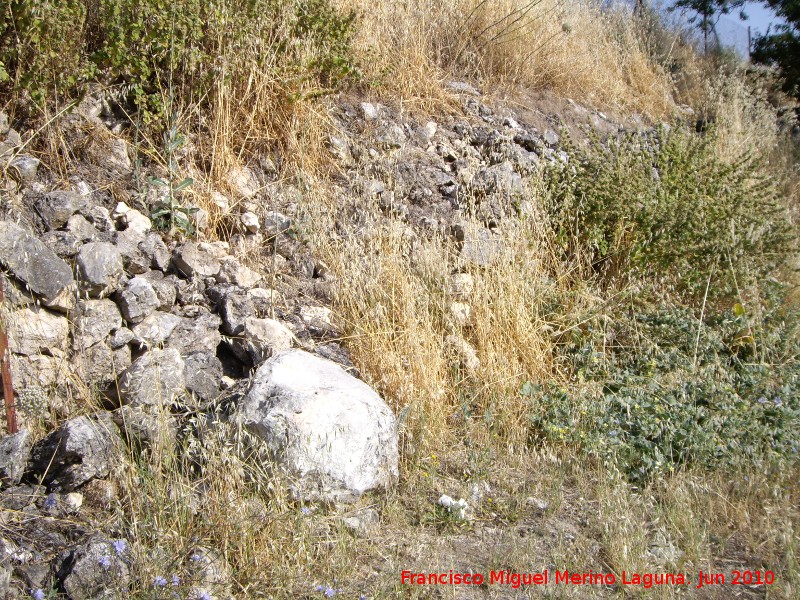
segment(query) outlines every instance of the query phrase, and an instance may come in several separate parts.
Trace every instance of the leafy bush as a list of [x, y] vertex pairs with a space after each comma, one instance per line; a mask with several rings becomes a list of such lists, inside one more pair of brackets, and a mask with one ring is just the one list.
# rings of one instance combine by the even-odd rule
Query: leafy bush
[[265, 69], [288, 85], [289, 93], [335, 85], [357, 72], [350, 50], [355, 14], [340, 14], [329, 0], [227, 0], [212, 3], [195, 0], [72, 0], [30, 0], [10, 2], [0, 13], [0, 65], [9, 76], [5, 84], [0, 83], [3, 95], [24, 88], [38, 101], [56, 94], [65, 97], [73, 96], [84, 82], [97, 79], [106, 84], [125, 84], [135, 104], [151, 115], [165, 116], [165, 88], [175, 86], [189, 99], [202, 99], [219, 78], [245, 77], [252, 72]]
[[684, 308], [638, 311], [621, 317], [611, 326], [577, 329], [563, 357], [571, 366], [579, 392], [572, 394], [561, 388], [525, 385], [521, 392], [531, 398], [531, 437], [577, 445], [586, 451], [618, 465], [632, 480], [640, 481], [683, 465], [729, 468], [751, 467], [762, 461], [779, 458], [797, 461], [800, 448], [800, 363], [796, 360], [800, 347], [800, 320], [796, 313], [787, 313], [776, 302], [765, 316], [760, 327], [751, 326], [740, 304], [701, 322]]
[[586, 147], [578, 147], [567, 140], [568, 164], [555, 165], [546, 176], [549, 215], [559, 243], [567, 254], [589, 253], [593, 266], [607, 277], [646, 275], [695, 294], [702, 294], [711, 276], [711, 294], [724, 295], [735, 291], [736, 281], [762, 276], [786, 259], [792, 241], [786, 211], [781, 207], [779, 182], [769, 174], [764, 163], [748, 153], [726, 163], [715, 154], [714, 131], [701, 135], [679, 130], [660, 129], [657, 133], [630, 134], [603, 142], [594, 136]]

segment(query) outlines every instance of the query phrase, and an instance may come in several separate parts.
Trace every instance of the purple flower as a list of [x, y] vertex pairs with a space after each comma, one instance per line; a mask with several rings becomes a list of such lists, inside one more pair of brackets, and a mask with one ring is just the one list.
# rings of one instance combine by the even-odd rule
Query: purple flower
[[310, 515], [312, 512], [310, 508], [306, 507], [302, 507], [301, 509], [301, 513], [305, 515]]
[[117, 554], [119, 555], [123, 554], [126, 550], [127, 546], [127, 542], [121, 539], [119, 540], [112, 541], [112, 545]]
[[173, 575], [171, 579], [172, 581], [173, 586], [178, 587], [180, 584], [180, 579], [177, 575]]
[[101, 556], [98, 560], [98, 564], [104, 568], [109, 568], [111, 565], [111, 560], [110, 556], [104, 555], [105, 556]]
[[197, 553], [193, 553], [190, 557], [190, 560], [194, 562], [198, 562], [202, 560], [202, 556], [201, 555]]
[[41, 589], [37, 589], [35, 590], [31, 589], [30, 592], [31, 597], [35, 600], [44, 600], [46, 596], [45, 597], [45, 592]]
[[54, 509], [57, 504], [57, 498], [55, 493], [51, 493], [47, 495], [42, 506], [46, 509]]
[[211, 600], [211, 597], [207, 592], [203, 591], [197, 596], [197, 600]]
[[779, 396], [775, 398], [774, 401], [775, 406], [781, 406], [782, 404], [782, 400], [780, 396]]
[[325, 586], [321, 585], [317, 585], [314, 589], [315, 589], [315, 591], [321, 592], [325, 590]]
[[154, 587], [163, 587], [167, 585], [167, 581], [164, 577], [160, 576], [156, 576], [154, 580]]
[[329, 598], [335, 596], [336, 592], [332, 587], [328, 586], [325, 590], [324, 593], [325, 597]]
[[762, 397], [757, 400], [759, 404], [765, 404], [767, 401], [768, 400], [764, 397]]

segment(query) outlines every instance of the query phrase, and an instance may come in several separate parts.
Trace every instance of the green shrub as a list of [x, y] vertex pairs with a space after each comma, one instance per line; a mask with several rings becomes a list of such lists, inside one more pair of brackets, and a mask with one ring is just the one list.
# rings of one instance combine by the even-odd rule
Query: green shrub
[[24, 88], [36, 99], [74, 96], [86, 81], [97, 80], [105, 84], [124, 84], [136, 106], [152, 116], [165, 117], [167, 88], [174, 88], [191, 101], [206, 98], [211, 86], [221, 78], [245, 80], [254, 73], [265, 74], [286, 84], [288, 93], [315, 93], [357, 73], [349, 45], [354, 32], [355, 14], [340, 14], [329, 0], [225, 0], [213, 3], [190, 0], [28, 0], [11, 2], [0, 12], [0, 66], [8, 75], [8, 80], [0, 85], [0, 93], [7, 96]]
[[713, 468], [748, 468], [777, 459], [797, 461], [800, 450], [800, 329], [798, 314], [785, 312], [775, 300], [759, 327], [751, 326], [740, 305], [701, 321], [685, 308], [639, 310], [619, 317], [612, 326], [577, 328], [562, 357], [572, 368], [576, 391], [526, 384], [521, 391], [531, 399], [531, 438], [575, 445], [620, 467], [634, 482], [689, 464]]
[[546, 173], [547, 209], [559, 243], [568, 255], [589, 252], [593, 266], [607, 278], [645, 276], [702, 296], [710, 276], [712, 295], [725, 295], [735, 291], [737, 282], [763, 276], [787, 258], [791, 240], [788, 218], [780, 203], [780, 182], [770, 175], [764, 163], [747, 154], [728, 164], [715, 155], [715, 132], [699, 135], [681, 130], [661, 129], [655, 133], [627, 135], [602, 142], [594, 136], [586, 147], [578, 147], [567, 140], [568, 164], [557, 164]]

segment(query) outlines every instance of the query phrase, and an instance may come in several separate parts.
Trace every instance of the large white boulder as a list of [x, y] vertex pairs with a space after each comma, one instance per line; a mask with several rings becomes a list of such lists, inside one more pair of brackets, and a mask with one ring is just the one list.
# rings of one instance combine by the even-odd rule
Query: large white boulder
[[296, 497], [309, 500], [353, 501], [367, 490], [390, 487], [398, 478], [398, 447], [396, 419], [391, 409], [371, 387], [347, 373], [337, 364], [298, 349], [278, 353], [258, 368], [251, 388], [239, 408], [241, 421], [251, 433], [265, 442], [272, 455], [298, 478], [292, 489]]

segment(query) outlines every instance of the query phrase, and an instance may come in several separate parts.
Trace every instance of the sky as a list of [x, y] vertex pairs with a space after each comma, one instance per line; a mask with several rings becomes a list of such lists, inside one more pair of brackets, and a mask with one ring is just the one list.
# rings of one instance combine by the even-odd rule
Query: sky
[[778, 18], [770, 8], [761, 3], [749, 2], [744, 5], [744, 12], [748, 16], [748, 20], [741, 20], [737, 11], [725, 16], [721, 16], [716, 28], [722, 44], [734, 48], [740, 56], [746, 57], [748, 53], [748, 25], [751, 29], [752, 38], [756, 39], [757, 35], [766, 33], [769, 26], [783, 23], [783, 20]]

